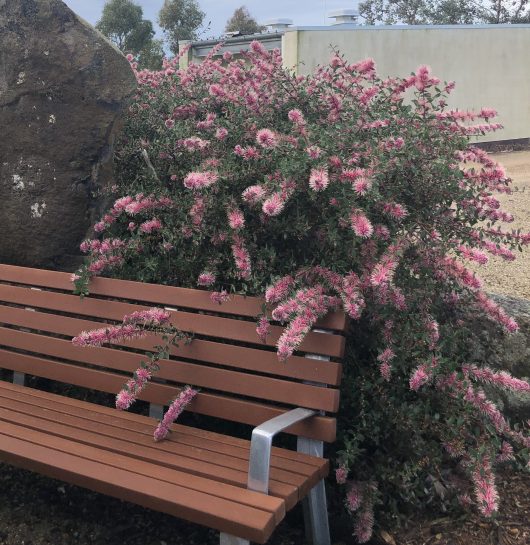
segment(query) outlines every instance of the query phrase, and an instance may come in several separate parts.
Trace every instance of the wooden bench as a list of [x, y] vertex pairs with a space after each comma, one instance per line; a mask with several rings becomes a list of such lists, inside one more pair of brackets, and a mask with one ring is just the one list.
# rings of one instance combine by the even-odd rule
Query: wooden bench
[[[343, 313], [330, 314], [306, 338], [297, 354], [284, 363], [278, 361], [274, 346], [283, 328], [274, 325], [266, 345], [257, 338], [255, 317], [262, 311], [262, 299], [237, 296], [220, 306], [212, 302], [205, 291], [99, 278], [92, 282], [90, 296], [82, 299], [73, 294], [69, 274], [42, 270], [0, 265], [0, 368], [13, 371], [13, 383], [0, 380], [0, 460], [33, 471], [219, 530], [221, 545], [265, 543], [288, 511], [303, 499], [306, 525], [315, 545], [330, 544], [324, 481], [330, 464], [323, 456], [323, 443], [335, 441], [341, 367], [347, 322]], [[111, 347], [83, 348], [71, 344], [71, 338], [82, 331], [102, 327], [102, 323], [119, 323], [126, 313], [155, 306], [170, 308], [174, 326], [194, 334], [193, 343], [173, 349], [171, 360], [163, 362], [158, 381], [150, 384], [140, 398], [150, 403], [150, 418], [24, 386], [26, 374], [102, 392], [117, 393], [128, 376], [138, 367], [143, 351], [151, 350], [158, 340], [154, 336]], [[160, 411], [178, 392], [178, 385], [199, 386], [200, 392], [187, 409], [197, 413], [253, 426], [251, 441], [175, 423], [168, 439], [155, 444], [152, 435]], [[282, 430], [297, 437], [297, 452], [272, 446], [272, 438]]]

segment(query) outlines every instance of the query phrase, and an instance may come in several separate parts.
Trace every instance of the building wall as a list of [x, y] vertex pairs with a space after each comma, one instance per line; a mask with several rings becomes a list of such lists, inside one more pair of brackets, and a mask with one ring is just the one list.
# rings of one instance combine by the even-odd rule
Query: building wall
[[348, 25], [340, 28], [325, 27], [289, 29], [283, 36], [282, 49], [285, 66], [301, 74], [311, 73], [317, 65], [328, 63], [334, 46], [351, 61], [372, 57], [376, 62], [380, 76], [407, 76], [421, 64], [432, 66], [433, 74], [444, 80], [455, 80], [457, 85], [451, 96], [450, 106], [462, 109], [488, 107], [495, 108], [499, 113], [498, 121], [505, 126], [504, 130], [478, 138], [480, 142], [530, 138], [530, 25], [514, 25], [413, 27], [393, 26], [367, 27], [356, 27]]

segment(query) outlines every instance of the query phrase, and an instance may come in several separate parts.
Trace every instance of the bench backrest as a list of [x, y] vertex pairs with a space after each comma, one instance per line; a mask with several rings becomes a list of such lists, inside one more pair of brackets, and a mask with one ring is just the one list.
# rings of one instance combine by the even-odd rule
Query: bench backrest
[[180, 329], [195, 334], [191, 344], [173, 349], [171, 360], [163, 362], [157, 377], [163, 381], [150, 384], [140, 399], [165, 406], [178, 392], [178, 385], [189, 384], [202, 390], [189, 407], [191, 411], [251, 425], [257, 425], [296, 406], [321, 411], [320, 415], [289, 429], [289, 433], [330, 442], [335, 440], [336, 422], [332, 414], [338, 410], [342, 358], [344, 353], [347, 318], [340, 312], [330, 314], [318, 324], [318, 329], [307, 336], [297, 354], [284, 363], [278, 361], [274, 347], [282, 331], [282, 326], [274, 325], [265, 345], [256, 334], [256, 316], [262, 312], [262, 298], [234, 296], [221, 306], [211, 301], [207, 291], [100, 278], [90, 284], [90, 296], [83, 299], [73, 294], [69, 273], [0, 265], [0, 367], [65, 383], [110, 393], [117, 393], [125, 381], [138, 366], [144, 353], [160, 342], [155, 336], [134, 340], [115, 347], [87, 348], [73, 346], [70, 339], [84, 330], [99, 328], [110, 323], [119, 323], [127, 313], [156, 306], [172, 309], [172, 323]]

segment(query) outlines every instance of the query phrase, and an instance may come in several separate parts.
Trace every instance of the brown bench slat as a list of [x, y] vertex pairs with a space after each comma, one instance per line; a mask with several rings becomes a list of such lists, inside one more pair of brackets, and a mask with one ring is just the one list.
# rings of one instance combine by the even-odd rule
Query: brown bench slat
[[[0, 381], [0, 394], [5, 397], [11, 397], [16, 400], [20, 394], [24, 394], [24, 399], [35, 399], [34, 404], [41, 406], [61, 407], [64, 412], [70, 413], [80, 411], [85, 417], [97, 422], [103, 418], [109, 423], [121, 429], [131, 429], [152, 436], [154, 419], [149, 417], [96, 404], [6, 382]], [[249, 441], [235, 437], [183, 425], [177, 423], [172, 425], [173, 434], [169, 435], [164, 444], [181, 441], [199, 446], [206, 444], [212, 444], [211, 451], [216, 452], [222, 452], [232, 454], [243, 453], [244, 458], [248, 460]], [[272, 460], [278, 459], [279, 467], [283, 466], [285, 460], [294, 460], [299, 464], [303, 464], [326, 470], [327, 460], [285, 449], [273, 447], [272, 452]], [[326, 476], [328, 472], [321, 472], [322, 477]], [[225, 448], [234, 448], [227, 452]]]
[[[116, 462], [113, 466], [97, 461], [105, 455], [104, 451], [55, 437], [50, 447], [50, 437], [43, 433], [0, 421], [0, 457], [8, 463], [99, 492], [182, 518], [260, 543], [265, 543], [276, 527], [276, 517], [273, 513], [217, 497], [158, 479], [130, 472], [122, 468], [120, 462], [127, 463], [128, 458], [113, 453]], [[150, 465], [155, 471], [156, 466]]]
[[[149, 307], [114, 301], [87, 298], [81, 299], [77, 296], [53, 292], [33, 290], [29, 288], [0, 284], [0, 301], [39, 308], [93, 317], [109, 320], [121, 321], [124, 315], [140, 310], [145, 310]], [[255, 344], [260, 344], [260, 340], [256, 332], [256, 326], [254, 322], [179, 311], [172, 311], [171, 323], [180, 329], [202, 335]], [[345, 338], [339, 335], [331, 335], [320, 333], [309, 333], [300, 346], [300, 350], [333, 357], [342, 357], [345, 346]], [[275, 346], [283, 330], [281, 326], [271, 326], [271, 333], [266, 342], [266, 346]]]
[[[61, 422], [52, 422], [39, 416], [32, 416], [25, 411], [29, 409], [35, 410], [33, 406], [26, 407], [23, 403], [15, 401], [13, 408], [6, 406], [7, 398], [0, 398], [0, 421], [44, 433], [50, 437], [49, 446], [53, 447], [54, 437], [60, 438], [100, 449], [103, 454], [97, 461], [106, 462], [105, 457], [115, 463], [115, 458], [111, 456], [105, 456], [107, 452], [114, 452], [129, 461], [147, 462], [147, 464], [135, 464], [140, 470], [135, 472], [156, 478], [202, 492], [206, 491], [212, 495], [233, 501], [239, 502], [243, 499], [237, 490], [242, 487], [235, 484], [227, 487], [223, 484], [232, 484], [220, 478], [215, 478], [215, 474], [203, 471], [201, 475], [187, 471], [180, 471], [177, 464], [170, 463], [172, 458], [174, 463], [176, 456], [162, 452], [157, 448], [148, 448], [142, 455], [140, 446], [116, 439], [114, 440], [89, 432], [83, 434], [81, 430], [77, 430], [68, 426]], [[254, 497], [245, 497], [242, 504], [273, 512], [277, 516], [283, 516], [282, 510], [276, 502], [264, 502], [257, 493]], [[119, 466], [131, 470], [135, 467], [133, 463]], [[152, 466], [165, 468], [159, 473], [153, 472]], [[118, 444], [122, 445], [122, 450], [117, 449]], [[146, 467], [150, 472], [145, 474]], [[68, 436], [70, 430], [72, 435]], [[110, 447], [105, 446], [106, 442]]]
[[[192, 475], [246, 489], [248, 469], [248, 461], [245, 468], [234, 458], [230, 464], [229, 458], [210, 454], [208, 460], [184, 446], [171, 452], [155, 447], [153, 440], [136, 441], [130, 435], [126, 441], [127, 433], [120, 430], [120, 439], [116, 439], [105, 433], [104, 423], [100, 424], [102, 433], [89, 424], [87, 430], [80, 429], [80, 422], [73, 417], [47, 410], [40, 410], [37, 416], [30, 416], [24, 409], [36, 411], [34, 406], [11, 400], [12, 408], [6, 405], [6, 398], [0, 398], [0, 421], [10, 422], [54, 436], [60, 437], [108, 451], [126, 455], [132, 458], [146, 461]], [[273, 468], [271, 472], [271, 495], [280, 498], [286, 502], [286, 508], [291, 509], [310, 489], [318, 480], [318, 474], [310, 478]], [[59, 423], [51, 419], [55, 415], [64, 419]], [[242, 467], [229, 467], [238, 465]]]
[[[193, 308], [208, 311], [251, 317], [255, 317], [262, 312], [263, 299], [249, 296], [232, 295], [230, 301], [219, 305], [210, 301], [210, 292], [201, 290], [105, 278], [94, 278], [89, 285], [90, 293], [95, 295], [120, 298], [167, 306]], [[72, 291], [73, 285], [70, 279], [71, 274], [52, 271], [5, 265], [0, 265], [0, 280], [39, 287]], [[343, 312], [335, 312], [330, 314], [318, 322], [319, 327], [342, 331], [347, 328], [347, 318]]]
[[[257, 376], [224, 369], [219, 369], [192, 363], [165, 360], [161, 362], [160, 378], [201, 387], [294, 405], [302, 407], [334, 412], [338, 411], [339, 397], [339, 390], [318, 387], [273, 378]], [[100, 348], [90, 349], [74, 346], [70, 341], [0, 327], [0, 345], [35, 352], [39, 354], [67, 359], [122, 371], [133, 372], [139, 365], [143, 357], [120, 350]]]
[[[112, 415], [105, 415], [87, 410], [86, 403], [80, 402], [76, 406], [67, 405], [47, 397], [36, 397], [28, 394], [24, 391], [14, 391], [0, 388], [0, 402], [4, 408], [12, 409], [22, 413], [22, 407], [16, 408], [14, 404], [21, 403], [29, 410], [29, 414], [35, 414], [39, 409], [54, 413], [57, 422], [66, 423], [65, 418], [74, 418], [73, 422], [77, 424], [82, 423], [79, 427], [84, 430], [97, 432], [100, 424], [104, 426], [102, 433], [115, 440], [119, 434], [119, 439], [152, 448], [154, 423], [152, 419], [148, 424], [115, 417], [116, 413], [120, 416], [125, 413], [114, 409]], [[227, 467], [238, 469], [245, 469], [246, 476], [249, 454], [249, 442], [245, 441], [242, 445], [234, 446], [221, 443], [213, 437], [211, 433], [202, 437], [198, 437], [188, 432], [195, 428], [184, 427], [180, 430], [175, 430], [171, 436], [176, 441], [165, 441], [156, 446], [157, 451], [166, 451], [172, 453], [183, 453], [183, 447], [189, 447], [188, 455], [202, 460], [203, 453], [209, 452], [222, 457], [227, 460]], [[271, 467], [289, 471], [307, 478], [312, 478], [316, 471], [319, 475], [325, 464], [325, 460], [307, 456], [295, 460], [291, 457], [280, 457], [274, 454], [271, 460]], [[279, 449], [281, 453], [292, 452]], [[212, 458], [208, 458], [207, 462], [212, 462]], [[214, 463], [218, 464], [219, 460], [215, 459]]]
[[[172, 354], [178, 356], [216, 364], [302, 380], [317, 382], [334, 386], [340, 383], [342, 368], [341, 363], [311, 359], [299, 356], [293, 356], [285, 363], [279, 362], [275, 352], [199, 339], [195, 339], [191, 344], [172, 349]], [[81, 331], [102, 327], [102, 323], [59, 315], [54, 315], [52, 320], [49, 313], [34, 311], [28, 311], [22, 308], [10, 307], [0, 304], [0, 323], [8, 324], [72, 337], [77, 335]], [[155, 337], [149, 337], [145, 339], [138, 339], [125, 343], [115, 343], [120, 346], [145, 350], [152, 350]], [[160, 342], [159, 338], [156, 343]]]
[[[74, 385], [110, 393], [117, 393], [123, 384], [123, 376], [112, 373], [70, 365], [50, 359], [11, 352], [0, 348], [0, 367]], [[189, 406], [189, 410], [198, 413], [257, 426], [274, 417], [284, 413], [285, 409], [250, 401], [206, 393], [199, 393]], [[295, 425], [285, 430], [290, 433], [328, 442], [334, 442], [336, 435], [336, 419], [322, 416], [316, 416], [308, 420]], [[178, 389], [166, 385], [153, 383], [139, 397], [143, 400], [163, 405], [178, 393]]]
[[[211, 448], [216, 444], [204, 440], [198, 446], [186, 444], [186, 435], [177, 437], [175, 442], [155, 445], [152, 436], [153, 425], [150, 435], [117, 428], [108, 424], [104, 418], [98, 423], [91, 420], [84, 420], [80, 415], [74, 416], [48, 408], [39, 410], [35, 405], [21, 400], [15, 400], [8, 397], [0, 396], [0, 420], [11, 421], [50, 434], [101, 448], [162, 465], [214, 480], [246, 488], [248, 469], [248, 452], [233, 448], [235, 455], [217, 452]], [[273, 456], [271, 467], [271, 483], [270, 494], [284, 499], [289, 510], [317, 483], [326, 464], [321, 458], [321, 468]], [[37, 416], [31, 416], [34, 412]]]

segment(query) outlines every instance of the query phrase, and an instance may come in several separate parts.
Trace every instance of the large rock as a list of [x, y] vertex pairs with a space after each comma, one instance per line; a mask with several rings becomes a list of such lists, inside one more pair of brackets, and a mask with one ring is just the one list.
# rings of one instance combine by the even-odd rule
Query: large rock
[[[520, 329], [517, 333], [510, 335], [501, 335], [498, 326], [489, 320], [481, 318], [474, 319], [473, 329], [476, 338], [471, 347], [471, 360], [501, 370], [506, 370], [520, 378], [530, 379], [530, 300], [501, 295], [492, 295], [493, 299], [505, 309], [518, 322]], [[530, 419], [530, 394], [520, 394], [502, 393], [498, 401], [502, 401], [506, 412], [517, 419]]]
[[61, 0], [0, 0], [0, 262], [34, 266], [56, 266], [78, 252], [78, 247], [99, 212], [102, 189], [110, 182], [113, 136], [122, 111], [136, 88], [135, 78], [125, 57], [99, 33], [75, 14]]

